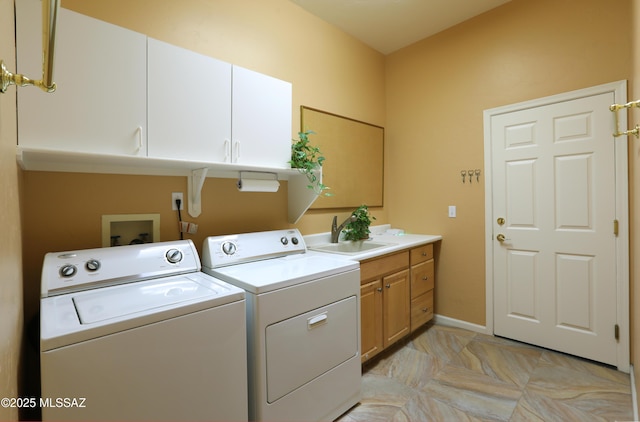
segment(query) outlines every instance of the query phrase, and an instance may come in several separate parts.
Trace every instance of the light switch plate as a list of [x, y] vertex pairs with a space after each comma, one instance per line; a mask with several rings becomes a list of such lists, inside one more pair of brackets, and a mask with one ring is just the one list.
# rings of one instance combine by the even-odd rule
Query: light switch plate
[[456, 216], [456, 206], [454, 205], [450, 205], [448, 208], [448, 216], [451, 218], [455, 218]]

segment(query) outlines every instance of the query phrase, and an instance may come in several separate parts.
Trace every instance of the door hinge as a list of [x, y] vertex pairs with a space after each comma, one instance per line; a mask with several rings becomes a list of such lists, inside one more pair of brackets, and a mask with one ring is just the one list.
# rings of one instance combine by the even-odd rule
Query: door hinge
[[615, 324], [614, 330], [615, 340], [618, 341], [619, 339], [619, 325], [617, 324]]
[[613, 228], [615, 237], [616, 236], [618, 236], [619, 230], [619, 223], [617, 219], [616, 218], [613, 222]]

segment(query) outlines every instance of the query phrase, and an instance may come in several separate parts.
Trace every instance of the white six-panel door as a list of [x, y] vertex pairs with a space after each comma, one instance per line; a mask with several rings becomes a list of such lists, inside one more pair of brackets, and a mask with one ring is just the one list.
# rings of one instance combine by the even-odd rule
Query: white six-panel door
[[[488, 279], [493, 295], [493, 333], [499, 335], [624, 368], [629, 363], [620, 362], [620, 334], [616, 339], [616, 325], [626, 327], [628, 322], [619, 321], [620, 280], [619, 267], [619, 237], [614, 232], [614, 221], [620, 219], [616, 172], [617, 161], [610, 105], [616, 102], [615, 91], [588, 94], [577, 93], [548, 102], [516, 105], [512, 108], [485, 112], [485, 124], [489, 124], [490, 142], [490, 188], [491, 198], [487, 197]], [[627, 230], [624, 217], [618, 230]]]

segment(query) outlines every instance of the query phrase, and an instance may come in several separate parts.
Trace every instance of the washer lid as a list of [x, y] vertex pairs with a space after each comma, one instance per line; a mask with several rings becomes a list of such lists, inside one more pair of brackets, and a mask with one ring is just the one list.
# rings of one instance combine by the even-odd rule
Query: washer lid
[[183, 317], [221, 306], [239, 305], [244, 307], [245, 293], [242, 289], [198, 271], [190, 274], [172, 276], [91, 290], [41, 298], [40, 334], [41, 338], [40, 347], [44, 351], [172, 319]]
[[100, 289], [81, 293], [73, 295], [72, 299], [81, 324], [90, 324], [118, 317], [191, 300], [203, 298], [218, 293], [188, 277], [133, 283], [110, 289]]

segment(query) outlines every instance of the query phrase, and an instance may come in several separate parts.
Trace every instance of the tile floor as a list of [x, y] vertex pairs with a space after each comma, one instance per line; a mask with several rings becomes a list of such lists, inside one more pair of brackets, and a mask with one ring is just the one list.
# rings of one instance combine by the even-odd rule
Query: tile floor
[[364, 366], [361, 402], [340, 418], [339, 422], [410, 421], [628, 421], [633, 419], [630, 376], [612, 368], [577, 358], [516, 342], [446, 326], [430, 325]]

